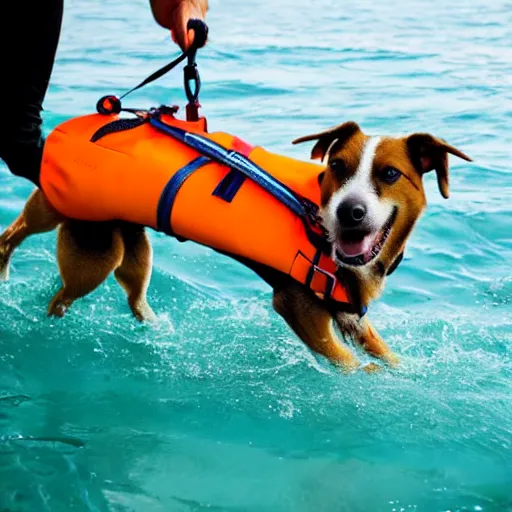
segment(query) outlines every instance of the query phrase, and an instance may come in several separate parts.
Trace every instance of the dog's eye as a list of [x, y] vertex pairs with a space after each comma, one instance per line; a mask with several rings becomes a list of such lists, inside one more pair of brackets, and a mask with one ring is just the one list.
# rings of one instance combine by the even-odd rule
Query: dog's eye
[[392, 184], [396, 182], [400, 177], [401, 176], [401, 172], [395, 168], [393, 167], [387, 167], [381, 172], [380, 176], [381, 180], [388, 184]]
[[332, 159], [329, 163], [329, 165], [333, 172], [337, 174], [338, 175], [342, 175], [345, 171], [346, 167], [344, 161], [340, 159]]

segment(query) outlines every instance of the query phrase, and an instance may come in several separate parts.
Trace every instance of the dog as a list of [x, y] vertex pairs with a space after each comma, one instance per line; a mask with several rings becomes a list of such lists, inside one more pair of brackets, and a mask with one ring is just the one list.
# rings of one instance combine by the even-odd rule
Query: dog
[[[321, 201], [320, 215], [332, 246], [332, 256], [351, 296], [359, 298], [361, 304], [367, 305], [382, 294], [386, 278], [400, 262], [408, 240], [427, 203], [422, 180], [424, 174], [435, 170], [439, 189], [444, 198], [449, 198], [449, 176], [448, 153], [470, 162], [469, 157], [443, 140], [426, 133], [417, 133], [402, 137], [370, 136], [365, 134], [357, 123], [350, 121], [324, 131], [294, 140], [294, 144], [315, 141], [310, 158], [324, 162], [325, 170], [320, 174]], [[58, 228], [57, 256], [62, 286], [50, 302], [48, 310], [49, 315], [62, 316], [72, 303], [98, 287], [112, 272], [125, 291], [133, 314], [141, 322], [156, 318], [146, 298], [152, 268], [152, 248], [144, 227], [122, 222], [84, 222], [63, 218], [51, 207], [41, 190], [36, 190], [29, 198], [22, 213], [0, 237], [0, 272], [7, 277], [9, 262], [13, 252], [28, 236]], [[351, 349], [337, 337], [334, 327], [338, 327], [343, 338], [349, 337], [369, 354], [394, 367], [400, 362], [365, 316], [346, 312], [322, 300], [288, 275], [254, 262], [239, 260], [250, 268], [273, 288], [273, 308], [283, 318], [294, 333], [312, 350], [349, 372], [361, 366]], [[369, 371], [376, 369], [379, 365], [371, 364], [364, 368]]]
[[50, 316], [62, 317], [74, 301], [90, 293], [106, 280], [113, 271], [115, 278], [125, 291], [133, 315], [140, 321], [152, 321], [157, 318], [147, 301], [147, 291], [151, 275], [153, 258], [151, 244], [144, 227], [120, 221], [104, 222], [87, 222], [68, 219], [59, 214], [49, 203], [41, 189], [36, 189], [29, 197], [21, 214], [0, 236], [0, 279], [6, 280], [9, 276], [9, 263], [15, 249], [29, 236], [52, 231], [58, 228], [57, 247], [57, 257], [62, 285], [49, 303], [48, 312]]

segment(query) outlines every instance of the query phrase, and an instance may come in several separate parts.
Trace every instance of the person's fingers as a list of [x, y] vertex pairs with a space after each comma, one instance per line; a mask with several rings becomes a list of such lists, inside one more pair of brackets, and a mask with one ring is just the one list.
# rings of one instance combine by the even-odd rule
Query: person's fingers
[[186, 27], [188, 22], [187, 16], [186, 14], [188, 1], [181, 1], [172, 12], [171, 29], [172, 36], [174, 41], [180, 46], [182, 50], [186, 50], [189, 46], [188, 42], [187, 29]]
[[207, 8], [207, 1], [182, 0], [173, 11], [172, 16], [172, 26], [171, 31], [173, 39], [184, 51], [188, 49], [193, 42], [194, 38], [194, 30], [187, 30], [187, 24], [190, 19], [199, 19], [204, 20]]
[[175, 35], [175, 33], [171, 31], [171, 36], [174, 42], [174, 43], [178, 44], [181, 48], [186, 50], [193, 43], [194, 37], [194, 31], [190, 29], [184, 39], [180, 39], [179, 42]]

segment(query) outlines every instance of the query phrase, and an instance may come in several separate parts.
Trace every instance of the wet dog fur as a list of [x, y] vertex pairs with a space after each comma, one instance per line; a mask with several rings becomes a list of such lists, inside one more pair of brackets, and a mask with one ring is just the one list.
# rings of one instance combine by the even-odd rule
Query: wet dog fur
[[[470, 161], [466, 155], [444, 141], [427, 133], [418, 133], [403, 137], [369, 137], [353, 122], [348, 122], [325, 131], [296, 139], [294, 143], [314, 141], [311, 157], [325, 162], [325, 170], [321, 175], [321, 213], [330, 238], [343, 282], [358, 305], [366, 306], [382, 293], [387, 275], [399, 262], [413, 228], [427, 205], [421, 177], [427, 172], [435, 170], [440, 191], [446, 199], [449, 195], [449, 177], [448, 154]], [[150, 321], [156, 318], [146, 298], [152, 269], [152, 248], [144, 227], [122, 222], [84, 222], [64, 218], [53, 209], [40, 189], [36, 189], [29, 198], [21, 214], [0, 237], [0, 276], [8, 277], [10, 260], [15, 249], [29, 236], [58, 229], [57, 256], [62, 285], [50, 302], [48, 308], [48, 315], [62, 316], [74, 301], [92, 292], [112, 273], [126, 292], [128, 303], [135, 317], [141, 321]], [[293, 331], [310, 349], [346, 370], [355, 370], [360, 364], [353, 351], [337, 336], [335, 326], [344, 338], [349, 337], [369, 354], [392, 366], [398, 364], [398, 358], [389, 348], [367, 318], [340, 309], [320, 299], [312, 292], [286, 275], [254, 262], [239, 260], [253, 270], [273, 288], [273, 306]], [[376, 369], [377, 365], [368, 365], [365, 370]]]

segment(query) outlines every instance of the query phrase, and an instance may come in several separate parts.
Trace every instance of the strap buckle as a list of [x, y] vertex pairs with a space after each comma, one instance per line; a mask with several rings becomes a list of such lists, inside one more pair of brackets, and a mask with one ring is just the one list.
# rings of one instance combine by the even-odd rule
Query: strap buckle
[[331, 273], [319, 267], [315, 264], [312, 264], [311, 283], [312, 283], [315, 273], [319, 274], [325, 277], [326, 281], [325, 291], [323, 293], [323, 299], [327, 300], [332, 297], [336, 283], [336, 277]]

